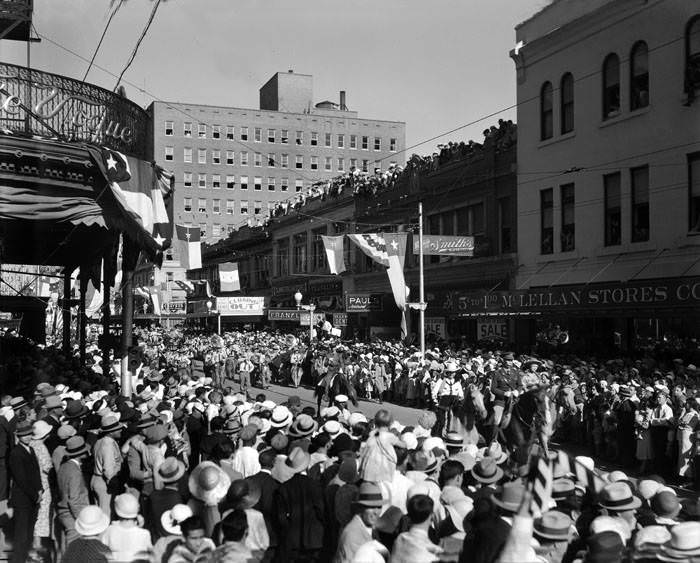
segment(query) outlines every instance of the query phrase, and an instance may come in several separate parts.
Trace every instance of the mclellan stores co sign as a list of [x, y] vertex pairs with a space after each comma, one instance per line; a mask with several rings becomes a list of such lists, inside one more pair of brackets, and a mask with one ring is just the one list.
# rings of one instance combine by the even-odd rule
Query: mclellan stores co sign
[[623, 283], [617, 284], [597, 284], [539, 289], [470, 293], [449, 292], [440, 306], [446, 310], [455, 310], [461, 313], [498, 312], [506, 313], [581, 310], [700, 307], [700, 278], [681, 279]]

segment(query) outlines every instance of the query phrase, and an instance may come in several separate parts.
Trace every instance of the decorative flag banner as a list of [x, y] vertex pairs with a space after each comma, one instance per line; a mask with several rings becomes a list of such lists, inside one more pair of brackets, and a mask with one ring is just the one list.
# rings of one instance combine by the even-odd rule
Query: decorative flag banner
[[172, 211], [168, 214], [168, 207], [172, 208], [172, 175], [149, 162], [131, 157], [105, 147], [101, 148], [87, 145], [87, 150], [104, 176], [122, 214], [123, 220], [116, 219], [117, 226], [134, 238], [149, 257], [161, 263], [163, 251], [169, 247], [172, 236]]
[[329, 236], [323, 235], [321, 236], [325, 250], [331, 274], [339, 274], [346, 271], [343, 250], [343, 235], [335, 236]]
[[150, 295], [150, 299], [153, 305], [154, 314], [161, 316], [161, 298], [160, 291], [154, 287], [149, 288]]
[[175, 280], [175, 283], [182, 289], [189, 293], [190, 292], [194, 292], [194, 285], [191, 281], [187, 280]]
[[[473, 256], [474, 252], [475, 240], [473, 236], [439, 236], [423, 235], [423, 255], [430, 255], [453, 256]], [[414, 235], [413, 240], [413, 255], [420, 255], [419, 242], [419, 237]]]
[[208, 280], [193, 280], [194, 287], [193, 298], [207, 298], [212, 297], [212, 294], [210, 284]]
[[407, 233], [387, 233], [384, 235], [386, 252], [388, 259], [388, 275], [395, 301], [399, 309], [405, 309], [406, 303], [406, 287], [404, 275], [404, 268], [406, 249]]
[[238, 267], [238, 263], [220, 263], [218, 267], [220, 286], [220, 291], [226, 292], [241, 291]]
[[201, 255], [200, 227], [190, 227], [179, 225], [175, 225], [176, 234], [177, 248], [181, 266], [187, 270], [202, 268]]
[[541, 456], [537, 461], [532, 482], [532, 497], [530, 507], [530, 512], [535, 518], [539, 517], [548, 510], [552, 494], [553, 474], [553, 462]]
[[371, 233], [367, 234], [348, 234], [347, 236], [369, 257], [380, 264], [389, 267], [389, 260], [386, 250], [386, 246], [383, 234], [375, 233]]

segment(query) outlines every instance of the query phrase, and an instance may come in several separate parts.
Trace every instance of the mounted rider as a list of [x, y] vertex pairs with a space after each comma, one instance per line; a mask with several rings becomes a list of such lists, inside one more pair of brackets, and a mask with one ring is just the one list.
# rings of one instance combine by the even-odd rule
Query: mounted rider
[[449, 429], [449, 421], [451, 410], [456, 403], [464, 400], [464, 389], [461, 381], [458, 375], [459, 368], [456, 362], [452, 361], [447, 361], [444, 366], [442, 377], [435, 382], [431, 390], [431, 395], [434, 405], [436, 405], [438, 413], [438, 429], [436, 435], [441, 435], [443, 429]]
[[514, 363], [514, 355], [510, 352], [503, 355], [504, 365], [494, 370], [491, 381], [491, 391], [495, 398], [493, 407], [494, 417], [493, 422], [494, 428], [498, 428], [504, 420], [503, 413], [509, 414], [513, 405], [513, 400], [521, 394], [522, 390], [521, 378], [519, 369]]

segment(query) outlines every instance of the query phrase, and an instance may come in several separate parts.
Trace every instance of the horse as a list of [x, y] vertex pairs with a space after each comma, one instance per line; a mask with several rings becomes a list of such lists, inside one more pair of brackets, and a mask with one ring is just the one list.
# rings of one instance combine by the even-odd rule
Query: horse
[[462, 436], [464, 440], [464, 444], [478, 444], [483, 439], [477, 427], [477, 423], [480, 423], [487, 418], [487, 410], [484, 403], [484, 398], [481, 392], [474, 383], [470, 383], [464, 386], [464, 399], [456, 402], [445, 414], [446, 418], [443, 435], [445, 436], [449, 432], [456, 432]]
[[333, 405], [336, 395], [343, 394], [347, 396], [352, 403], [356, 406], [358, 405], [357, 394], [354, 386], [350, 380], [340, 371], [333, 372], [329, 371], [317, 384], [314, 390], [314, 395], [317, 401], [317, 413], [320, 413], [322, 401], [325, 395], [328, 397], [328, 405]]
[[552, 436], [560, 432], [563, 434], [562, 439], [566, 439], [574, 429], [577, 422], [575, 417], [580, 414], [577, 406], [575, 402], [575, 397], [573, 389], [568, 386], [553, 386], [548, 394], [556, 410], [556, 423], [552, 429]]
[[511, 450], [514, 459], [520, 466], [527, 463], [533, 444], [537, 442], [547, 456], [549, 440], [552, 434], [552, 430], [556, 422], [556, 411], [544, 387], [538, 386], [526, 391], [518, 397], [512, 407], [511, 414], [509, 418], [501, 428], [506, 447]]

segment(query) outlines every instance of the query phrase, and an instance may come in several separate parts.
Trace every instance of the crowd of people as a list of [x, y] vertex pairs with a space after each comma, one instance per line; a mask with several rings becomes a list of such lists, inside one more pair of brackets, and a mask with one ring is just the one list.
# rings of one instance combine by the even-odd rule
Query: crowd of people
[[[221, 336], [153, 328], [138, 330], [130, 358], [129, 392], [123, 392], [119, 361], [104, 368], [92, 344], [85, 368], [71, 354], [40, 346], [9, 332], [0, 337], [0, 522], [12, 561], [119, 561], [428, 562], [691, 561], [700, 556], [700, 506], [693, 490], [669, 486], [694, 478], [698, 416], [696, 350], [684, 358], [540, 358], [469, 348], [461, 342], [430, 348], [423, 360], [415, 348], [398, 342], [352, 342], [329, 339], [306, 346], [296, 336], [274, 332], [230, 332]], [[589, 447], [589, 457], [538, 452], [525, 464], [516, 463], [499, 434], [455, 432], [439, 423], [446, 398], [463, 400], [469, 388], [483, 395], [489, 419], [506, 422], [512, 404], [531, 389], [558, 390], [551, 396], [563, 441]], [[315, 386], [322, 397], [335, 377], [344, 377], [361, 396], [333, 395], [315, 407], [301, 400], [293, 389], [283, 402], [264, 392], [271, 383]], [[362, 411], [362, 394], [371, 399], [416, 406], [412, 420], [394, 418], [390, 405], [369, 418]], [[545, 495], [532, 478], [538, 460], [551, 460], [552, 479]], [[620, 463], [610, 472], [598, 467], [606, 457]]]

